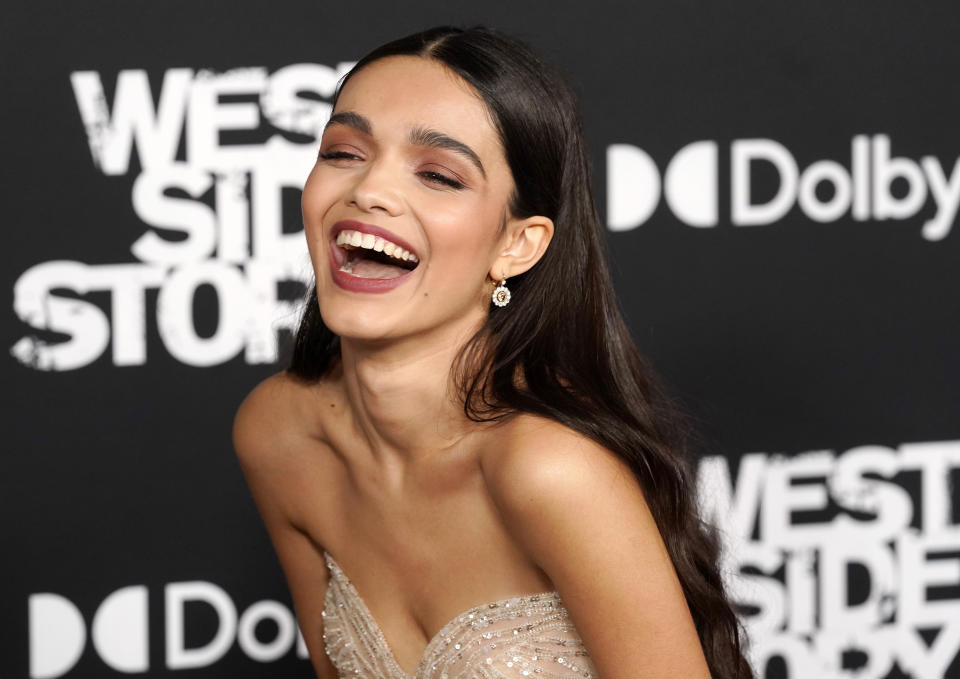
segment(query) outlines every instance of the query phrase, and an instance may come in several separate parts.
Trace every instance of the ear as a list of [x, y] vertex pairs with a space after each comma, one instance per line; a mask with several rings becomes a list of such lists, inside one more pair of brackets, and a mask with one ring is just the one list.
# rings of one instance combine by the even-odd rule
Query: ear
[[489, 273], [491, 279], [498, 281], [524, 273], [535, 265], [543, 255], [552, 238], [554, 231], [553, 220], [543, 216], [533, 216], [522, 219], [508, 218], [499, 256], [492, 263]]

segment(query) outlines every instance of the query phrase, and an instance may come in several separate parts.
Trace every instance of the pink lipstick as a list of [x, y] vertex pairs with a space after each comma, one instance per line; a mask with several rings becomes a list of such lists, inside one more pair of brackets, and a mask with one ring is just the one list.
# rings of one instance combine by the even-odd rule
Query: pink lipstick
[[[343, 220], [336, 223], [331, 230], [330, 247], [331, 278], [336, 286], [352, 292], [383, 293], [392, 290], [406, 282], [413, 273], [412, 269], [398, 275], [389, 277], [374, 277], [368, 274], [364, 276], [356, 275], [352, 271], [354, 265], [345, 266], [354, 258], [364, 259], [368, 256], [383, 259], [379, 251], [371, 251], [368, 244], [367, 249], [355, 247], [349, 250], [337, 245], [337, 235], [346, 230], [367, 234], [391, 243], [395, 246], [413, 254], [414, 250], [406, 241], [387, 230], [380, 227], [351, 220]], [[404, 268], [399, 261], [389, 263], [399, 269]], [[368, 271], [370, 266], [376, 262], [361, 262], [357, 265], [366, 264]], [[358, 253], [352, 256], [351, 252]]]

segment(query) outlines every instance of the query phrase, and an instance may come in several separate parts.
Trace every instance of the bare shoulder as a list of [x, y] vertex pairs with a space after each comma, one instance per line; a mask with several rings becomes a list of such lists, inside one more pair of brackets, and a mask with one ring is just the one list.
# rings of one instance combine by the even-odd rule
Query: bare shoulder
[[290, 450], [286, 444], [307, 436], [321, 441], [324, 437], [322, 417], [323, 410], [317, 404], [333, 398], [331, 385], [323, 382], [306, 383], [282, 370], [264, 379], [249, 392], [237, 409], [233, 424], [233, 438], [237, 454], [243, 462], [254, 462], [266, 456], [282, 455]]
[[645, 496], [629, 465], [611, 450], [560, 423], [522, 415], [505, 432], [496, 451], [484, 457], [481, 463], [487, 491], [519, 548], [547, 574], [564, 603], [601, 676], [608, 677], [708, 677], [698, 638], [678, 577]]
[[283, 435], [283, 421], [288, 418], [283, 403], [289, 400], [289, 380], [283, 372], [274, 374], [258, 383], [247, 395], [240, 404], [234, 416], [232, 431], [233, 446], [238, 459], [247, 475], [260, 469], [280, 457], [277, 453], [280, 449], [277, 439], [278, 435]]
[[329, 387], [321, 383], [306, 383], [284, 372], [278, 372], [260, 382], [251, 390], [238, 407], [233, 421], [232, 436], [235, 452], [263, 514], [268, 505], [277, 505], [276, 509], [292, 517], [298, 496], [296, 492], [298, 486], [318, 482], [317, 451], [324, 446], [323, 409], [317, 405], [329, 399]]
[[250, 391], [239, 405], [233, 421], [233, 438], [237, 454], [243, 459], [256, 454], [263, 439], [268, 438], [272, 423], [284, 412], [281, 401], [288, 397], [290, 378], [283, 372], [278, 372], [264, 379]]
[[519, 519], [541, 512], [557, 512], [572, 511], [569, 502], [579, 498], [584, 499], [602, 496], [609, 498], [608, 503], [627, 501], [638, 508], [647, 507], [640, 488], [628, 464], [618, 456], [592, 439], [555, 421], [529, 415], [521, 415], [510, 424], [497, 450], [485, 456], [482, 461], [482, 467], [489, 492], [500, 509]]

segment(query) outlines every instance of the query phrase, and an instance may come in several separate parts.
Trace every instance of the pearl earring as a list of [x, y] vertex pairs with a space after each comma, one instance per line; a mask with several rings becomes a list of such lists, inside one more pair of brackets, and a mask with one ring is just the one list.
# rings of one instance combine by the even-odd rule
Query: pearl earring
[[504, 307], [510, 302], [511, 294], [509, 290], [505, 285], [506, 279], [502, 279], [499, 284], [494, 290], [492, 294], [492, 302], [499, 307]]

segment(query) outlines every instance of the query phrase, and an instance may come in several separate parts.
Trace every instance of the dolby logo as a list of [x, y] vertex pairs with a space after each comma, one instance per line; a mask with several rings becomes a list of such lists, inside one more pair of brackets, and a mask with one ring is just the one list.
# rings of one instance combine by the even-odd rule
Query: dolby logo
[[[164, 588], [165, 666], [171, 670], [199, 668], [214, 664], [236, 644], [247, 657], [260, 662], [274, 662], [289, 653], [295, 647], [298, 658], [308, 658], [307, 650], [292, 612], [280, 602], [265, 600], [256, 602], [240, 614], [231, 598], [221, 587], [208, 582], [194, 581], [167, 584]], [[142, 584], [117, 589], [104, 599], [93, 614], [89, 636], [95, 652], [107, 666], [122, 673], [143, 673], [149, 670], [150, 633], [148, 623], [148, 588]], [[29, 675], [31, 679], [50, 679], [63, 676], [74, 668], [87, 645], [87, 627], [84, 616], [74, 603], [59, 594], [37, 593], [29, 596], [28, 605], [29, 627]], [[209, 621], [211, 611], [216, 618], [216, 632], [203, 645], [186, 646], [187, 612], [197, 610], [197, 606], [209, 607], [203, 618]], [[263, 621], [271, 621], [276, 630], [273, 638], [265, 641], [257, 636], [256, 629]]]
[[[832, 222], [849, 215], [855, 221], [906, 220], [918, 214], [929, 202], [933, 203], [933, 215], [922, 224], [922, 237], [933, 242], [948, 236], [960, 206], [960, 156], [948, 173], [935, 156], [926, 156], [918, 160], [892, 156], [890, 138], [885, 134], [854, 136], [845, 163], [823, 158], [801, 169], [791, 151], [772, 139], [738, 139], [730, 144], [730, 223], [736, 226], [770, 225], [782, 219], [796, 205], [807, 218], [822, 223]], [[607, 148], [607, 220], [610, 231], [625, 231], [638, 227], [650, 218], [663, 196], [672, 213], [685, 224], [696, 227], [716, 227], [719, 222], [719, 143], [707, 140], [687, 144], [670, 159], [662, 176], [656, 163], [644, 150], [630, 144], [614, 144]], [[780, 181], [775, 194], [758, 199], [751, 187], [757, 171], [774, 172]]]

